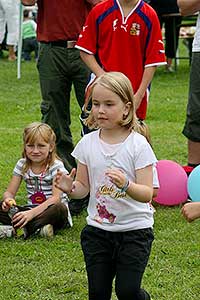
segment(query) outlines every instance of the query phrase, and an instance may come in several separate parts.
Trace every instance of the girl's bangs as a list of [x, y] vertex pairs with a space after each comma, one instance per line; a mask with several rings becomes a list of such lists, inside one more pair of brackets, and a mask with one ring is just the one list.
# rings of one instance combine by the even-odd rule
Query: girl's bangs
[[39, 140], [43, 139], [45, 143], [46, 142], [47, 144], [48, 140], [47, 135], [45, 139], [45, 136], [44, 131], [43, 133], [40, 127], [40, 131], [39, 129], [37, 129], [27, 134], [25, 138], [25, 142], [26, 144], [29, 143], [35, 143]]

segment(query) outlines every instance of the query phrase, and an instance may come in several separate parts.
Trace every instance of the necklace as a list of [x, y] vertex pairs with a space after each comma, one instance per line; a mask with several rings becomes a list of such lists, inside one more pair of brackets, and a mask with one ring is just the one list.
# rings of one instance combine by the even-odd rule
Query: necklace
[[[35, 176], [31, 178], [31, 175], [28, 179], [29, 183], [32, 188], [33, 192], [33, 194], [29, 197], [32, 203], [32, 204], [36, 204], [38, 205], [46, 201], [46, 197], [43, 191], [42, 190], [42, 180], [46, 172], [47, 166], [43, 172], [42, 172], [40, 176]], [[32, 184], [32, 180], [34, 180], [34, 184]]]

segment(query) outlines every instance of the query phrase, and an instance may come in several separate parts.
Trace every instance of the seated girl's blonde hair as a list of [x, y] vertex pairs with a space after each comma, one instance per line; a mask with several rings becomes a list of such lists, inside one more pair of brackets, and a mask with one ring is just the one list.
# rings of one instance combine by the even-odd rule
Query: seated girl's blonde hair
[[[90, 89], [90, 95], [89, 93], [88, 103], [92, 100], [92, 96], [93, 90], [96, 85], [99, 85], [106, 88], [107, 89], [118, 95], [125, 104], [129, 102], [131, 103], [129, 114], [125, 117], [122, 120], [120, 125], [122, 126], [126, 126], [127, 128], [131, 128], [135, 129], [137, 123], [137, 119], [135, 114], [135, 110], [134, 95], [131, 83], [130, 81], [123, 73], [119, 72], [107, 72], [102, 75], [95, 80]], [[91, 110], [88, 117], [85, 122], [85, 125], [89, 127], [91, 129], [97, 129], [98, 127], [96, 123], [92, 113], [92, 108]], [[84, 106], [87, 107], [87, 104]]]
[[26, 158], [25, 163], [23, 167], [23, 171], [24, 173], [30, 168], [31, 164], [31, 162], [28, 157], [27, 157], [25, 148], [26, 144], [34, 144], [37, 140], [37, 139], [41, 138], [43, 139], [45, 143], [52, 145], [52, 149], [49, 153], [46, 164], [47, 168], [47, 169], [54, 163], [55, 159], [59, 159], [56, 153], [56, 136], [54, 132], [50, 126], [44, 123], [39, 122], [35, 122], [30, 124], [24, 129], [23, 136], [23, 143], [24, 143], [23, 147], [22, 158]]

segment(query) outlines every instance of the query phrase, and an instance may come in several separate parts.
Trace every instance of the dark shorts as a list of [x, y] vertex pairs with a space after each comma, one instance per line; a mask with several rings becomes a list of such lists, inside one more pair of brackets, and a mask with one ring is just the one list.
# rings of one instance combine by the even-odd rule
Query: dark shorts
[[187, 114], [184, 128], [182, 133], [190, 140], [194, 142], [200, 142], [200, 52], [194, 52], [193, 54], [191, 67], [190, 76], [189, 96], [188, 101], [187, 110]]

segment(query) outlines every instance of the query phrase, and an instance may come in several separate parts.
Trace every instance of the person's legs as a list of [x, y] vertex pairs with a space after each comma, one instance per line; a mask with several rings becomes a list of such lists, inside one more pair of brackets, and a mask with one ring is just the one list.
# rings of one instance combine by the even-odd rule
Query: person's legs
[[15, 51], [15, 47], [17, 44], [18, 37], [19, 19], [19, 6], [16, 0], [6, 0], [5, 4], [4, 2], [5, 14], [6, 20], [8, 33], [7, 34], [7, 42], [9, 54], [8, 60], [12, 61], [16, 60]]
[[120, 270], [116, 278], [116, 294], [119, 300], [149, 300], [151, 299], [149, 294], [148, 293], [148, 292], [143, 289], [141, 289], [141, 283], [143, 275], [143, 272], [137, 272], [132, 271], [128, 268], [126, 269]]
[[200, 117], [199, 119], [200, 113], [200, 71], [199, 73], [200, 65], [200, 52], [196, 52], [192, 54], [192, 59], [190, 75], [189, 93], [187, 109], [187, 114], [185, 124], [182, 132], [188, 139], [188, 165], [195, 166], [200, 164]]
[[115, 267], [113, 259], [113, 255], [114, 249], [112, 241], [112, 233], [107, 232], [103, 230], [91, 226], [87, 226], [82, 230], [81, 237], [81, 243], [86, 265], [88, 280], [88, 286], [89, 300], [110, 300], [112, 292], [112, 283], [115, 273]]
[[16, 59], [15, 50], [14, 45], [10, 45], [6, 46], [8, 47], [8, 54], [9, 52], [8, 60], [11, 61], [15, 61]]
[[35, 60], [39, 59], [38, 58], [38, 43], [37, 39], [35, 39], [31, 42], [33, 43], [33, 47], [35, 55]]
[[151, 249], [151, 246], [154, 238], [153, 233], [151, 228], [146, 228], [148, 229], [135, 230], [128, 232], [121, 233], [121, 240], [119, 240], [119, 246], [117, 258], [116, 276], [115, 287], [117, 296], [119, 300], [150, 300], [150, 296], [145, 290], [141, 289], [141, 283], [144, 271], [147, 265]]
[[4, 39], [5, 32], [6, 26], [5, 17], [5, 13], [2, 1], [0, 0], [0, 45], [1, 45]]
[[30, 50], [29, 39], [23, 39], [23, 57], [25, 61], [29, 61], [31, 60], [30, 53], [31, 51]]
[[[70, 78], [74, 86], [75, 93], [80, 109], [80, 113], [81, 115], [81, 111], [84, 104], [85, 95], [85, 91], [89, 78], [90, 72], [86, 65], [83, 62], [80, 57], [80, 52], [78, 49], [72, 48], [73, 49], [68, 49], [68, 54], [70, 65]], [[69, 204], [70, 210], [71, 211], [73, 215], [75, 215], [79, 214], [82, 210], [88, 206], [89, 197], [88, 196], [82, 199], [75, 199], [70, 200]], [[79, 119], [77, 115], [77, 120]]]
[[42, 213], [29, 222], [26, 226], [27, 232], [28, 232], [28, 236], [27, 237], [33, 234], [39, 229], [48, 224], [52, 225], [55, 232], [63, 228], [65, 228], [68, 223], [68, 211], [66, 206], [62, 203], [58, 203], [58, 204], [51, 205]]
[[106, 263], [106, 264], [102, 263], [98, 263], [88, 267], [87, 269], [89, 296], [89, 300], [109, 300], [111, 299], [112, 289], [112, 283], [113, 279], [111, 270], [112, 266], [110, 262], [110, 264]]
[[176, 57], [176, 53], [178, 48], [179, 36], [180, 26], [179, 26], [181, 22], [181, 16], [180, 18], [178, 17], [168, 18], [170, 17], [164, 19], [165, 27], [165, 51], [167, 59], [167, 68], [170, 68], [172, 65], [172, 59]]
[[49, 124], [55, 132], [57, 140], [56, 142], [57, 150], [58, 154], [63, 161], [66, 167], [69, 171], [76, 166], [75, 159], [70, 155], [74, 148], [70, 128], [71, 119], [70, 118], [70, 95], [72, 83], [68, 76], [69, 65], [69, 60], [68, 56], [67, 49], [60, 47], [52, 47], [51, 44], [47, 44], [41, 43], [39, 56], [38, 63], [38, 68], [40, 80], [42, 99], [41, 107], [42, 119], [43, 122]]
[[[25, 227], [26, 227], [26, 238], [33, 234], [39, 229], [48, 224], [52, 225], [55, 232], [61, 229], [66, 227], [69, 223], [68, 222], [68, 210], [65, 204], [61, 203], [51, 205], [42, 213], [29, 222]], [[12, 222], [7, 212], [2, 211], [1, 201], [0, 204], [0, 223], [4, 224], [5, 225], [12, 225]], [[21, 211], [25, 211], [33, 208], [30, 206], [17, 206], [20, 212]]]
[[150, 300], [150, 296], [145, 290], [141, 289], [141, 280], [149, 258], [153, 238], [153, 233], [151, 228], [121, 233], [117, 232], [109, 232], [90, 226], [86, 226], [81, 233], [81, 244], [85, 259], [88, 278], [89, 290], [89, 300], [110, 300], [112, 291], [112, 282], [115, 275], [116, 275], [115, 286], [116, 294], [119, 300]]
[[31, 53], [34, 51], [35, 60], [37, 60], [38, 56], [38, 43], [36, 39], [37, 38], [32, 37], [30, 38], [29, 39], [29, 46], [30, 58], [31, 60]]
[[85, 94], [85, 90], [89, 80], [90, 72], [88, 68], [83, 62], [80, 57], [80, 54], [78, 49], [71, 49], [70, 54], [71, 68], [71, 72], [72, 80], [75, 90], [76, 97], [80, 108], [80, 114], [84, 104]]
[[188, 165], [192, 166], [196, 166], [200, 164], [200, 142], [193, 142], [192, 140], [188, 140]]
[[73, 82], [75, 90], [76, 97], [80, 107], [80, 117], [79, 117], [82, 126], [81, 135], [82, 136], [85, 134], [90, 132], [89, 128], [84, 124], [84, 119], [85, 119], [87, 115], [84, 111], [83, 107], [85, 103], [86, 92], [86, 88], [91, 78], [90, 77], [91, 72], [81, 59], [79, 51], [75, 50], [78, 51], [75, 53], [74, 60], [74, 65]]

